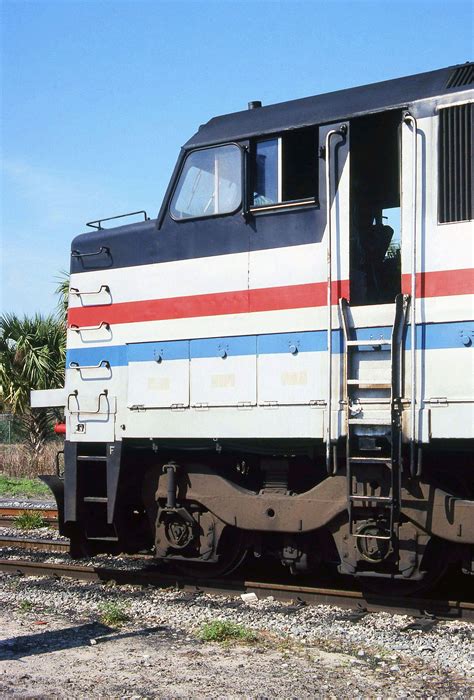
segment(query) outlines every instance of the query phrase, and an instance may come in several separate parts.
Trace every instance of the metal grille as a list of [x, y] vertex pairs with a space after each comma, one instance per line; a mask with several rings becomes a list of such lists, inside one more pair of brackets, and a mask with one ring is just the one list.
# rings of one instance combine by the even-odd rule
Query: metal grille
[[474, 82], [474, 63], [469, 63], [455, 69], [451, 74], [446, 84], [446, 88], [460, 87], [461, 86], [468, 85]]
[[471, 104], [450, 107], [440, 110], [439, 157], [439, 223], [462, 221], [472, 219], [474, 194], [472, 189], [474, 177], [473, 169], [474, 165], [472, 154], [474, 123], [473, 119], [474, 111]]

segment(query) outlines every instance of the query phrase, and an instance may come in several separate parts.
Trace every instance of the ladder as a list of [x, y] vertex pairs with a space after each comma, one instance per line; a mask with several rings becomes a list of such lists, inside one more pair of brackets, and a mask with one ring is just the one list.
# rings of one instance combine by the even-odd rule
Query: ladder
[[[361, 539], [391, 540], [398, 520], [400, 497], [400, 481], [402, 440], [401, 415], [403, 340], [410, 297], [399, 293], [395, 300], [395, 315], [390, 339], [380, 338], [357, 338], [357, 332], [352, 323], [349, 303], [344, 297], [339, 300], [343, 334], [343, 395], [345, 407], [347, 502], [350, 534]], [[375, 363], [386, 358], [389, 369], [382, 378], [373, 376], [364, 378], [364, 362], [372, 363], [366, 367], [374, 367]], [[384, 527], [367, 527], [367, 534], [357, 525], [368, 520], [368, 513], [372, 518], [375, 514]]]
[[[108, 513], [109, 506], [107, 468], [110, 459], [107, 455], [107, 443], [92, 445], [78, 446], [82, 453], [77, 455], [77, 494], [80, 516], [84, 529], [84, 536], [87, 541], [118, 542], [118, 537], [113, 524], [109, 522]], [[92, 448], [93, 453], [88, 452]]]

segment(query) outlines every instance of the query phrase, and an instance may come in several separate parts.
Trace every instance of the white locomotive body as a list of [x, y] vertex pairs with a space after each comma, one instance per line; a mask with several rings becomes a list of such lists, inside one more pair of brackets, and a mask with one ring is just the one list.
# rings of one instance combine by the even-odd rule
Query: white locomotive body
[[[252, 102], [248, 111], [212, 119], [183, 147], [158, 219], [109, 229], [94, 221], [95, 230], [73, 240], [65, 394], [66, 447], [64, 531], [71, 535], [74, 551], [118, 551], [153, 547], [158, 558], [229, 572], [247, 552], [271, 552], [295, 572], [329, 559], [338, 563], [341, 572], [368, 577], [419, 579], [434, 568], [433, 562], [461, 561], [471, 571], [474, 539], [474, 477], [470, 461], [474, 426], [473, 346], [473, 63], [265, 108]], [[61, 503], [63, 484], [52, 484]]]

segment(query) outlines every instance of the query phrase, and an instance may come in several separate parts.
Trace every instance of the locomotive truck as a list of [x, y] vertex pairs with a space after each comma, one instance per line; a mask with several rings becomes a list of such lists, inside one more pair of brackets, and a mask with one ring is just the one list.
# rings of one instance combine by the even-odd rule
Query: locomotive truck
[[397, 79], [268, 106], [254, 100], [245, 111], [212, 118], [182, 148], [158, 215], [124, 223], [120, 216], [95, 221], [72, 242], [65, 389], [32, 393], [32, 406], [63, 406], [65, 413], [64, 475], [46, 478], [59, 504], [61, 532], [70, 537], [72, 555], [149, 551], [159, 560], [195, 574], [227, 575], [248, 556], [272, 556], [294, 573], [312, 571], [330, 561], [344, 574], [382, 583], [427, 581], [450, 564], [474, 574], [473, 351], [473, 62]]

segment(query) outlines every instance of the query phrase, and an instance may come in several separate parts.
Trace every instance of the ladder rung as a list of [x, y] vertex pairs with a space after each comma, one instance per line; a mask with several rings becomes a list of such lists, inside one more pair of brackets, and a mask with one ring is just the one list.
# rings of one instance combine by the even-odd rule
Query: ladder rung
[[392, 465], [391, 459], [388, 457], [368, 457], [359, 456], [355, 457], [349, 457], [350, 462], [359, 463], [377, 463], [381, 464], [384, 463], [388, 466]]
[[364, 419], [360, 418], [355, 419], [351, 418], [347, 422], [352, 425], [372, 425], [391, 426], [391, 418], [382, 419], [384, 418], [368, 418]]
[[348, 379], [347, 382], [348, 385], [357, 385], [361, 388], [384, 389], [391, 389], [391, 383], [382, 382], [369, 380], [357, 379]]
[[89, 496], [88, 497], [84, 497], [84, 502], [93, 503], [105, 503], [109, 502], [107, 497]]
[[388, 346], [392, 344], [392, 340], [382, 339], [373, 339], [369, 340], [363, 339], [365, 340], [347, 340], [347, 346], [381, 346], [385, 345]]
[[77, 457], [77, 461], [106, 461], [108, 457], [101, 455], [103, 456], [83, 455], [78, 455]]
[[393, 504], [394, 500], [391, 496], [375, 497], [377, 496], [359, 495], [352, 495], [349, 497], [351, 501], [370, 501], [384, 503], [389, 502]]

